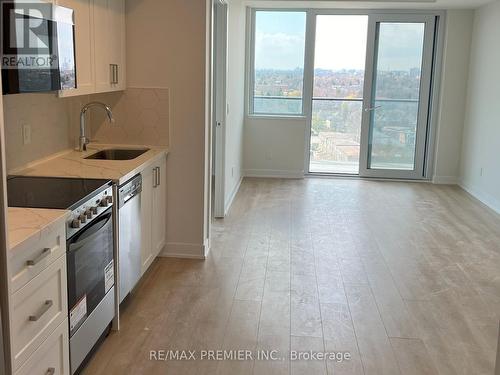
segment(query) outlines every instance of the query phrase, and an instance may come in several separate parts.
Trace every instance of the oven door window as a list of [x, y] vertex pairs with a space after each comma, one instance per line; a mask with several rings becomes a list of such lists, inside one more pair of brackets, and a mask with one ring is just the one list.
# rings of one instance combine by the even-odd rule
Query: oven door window
[[98, 219], [83, 229], [68, 240], [68, 302], [70, 314], [70, 334], [73, 334], [101, 301], [114, 283], [113, 244], [113, 222], [111, 208]]

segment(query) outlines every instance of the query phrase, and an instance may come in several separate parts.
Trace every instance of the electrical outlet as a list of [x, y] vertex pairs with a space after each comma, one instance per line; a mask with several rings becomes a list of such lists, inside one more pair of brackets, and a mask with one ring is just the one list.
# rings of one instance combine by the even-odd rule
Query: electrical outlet
[[22, 126], [23, 140], [23, 144], [26, 145], [31, 144], [32, 138], [31, 130], [31, 126], [27, 123], [23, 123]]

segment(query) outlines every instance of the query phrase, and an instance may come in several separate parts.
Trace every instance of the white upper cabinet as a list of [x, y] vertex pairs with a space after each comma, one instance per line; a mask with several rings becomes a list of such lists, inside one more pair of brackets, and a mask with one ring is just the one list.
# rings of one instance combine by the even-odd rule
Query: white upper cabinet
[[59, 91], [60, 96], [73, 96], [90, 94], [95, 92], [95, 78], [94, 55], [94, 49], [93, 42], [94, 38], [93, 15], [93, 0], [57, 0], [57, 5], [63, 6], [74, 10], [75, 36], [76, 69], [77, 79], [77, 89], [63, 90]]
[[123, 90], [125, 89], [125, 0], [57, 0], [57, 4], [74, 10], [77, 89], [60, 91], [59, 95], [64, 97]]
[[105, 92], [121, 90], [125, 90], [125, 9], [123, 0], [94, 0], [94, 20], [95, 42], [96, 92]]

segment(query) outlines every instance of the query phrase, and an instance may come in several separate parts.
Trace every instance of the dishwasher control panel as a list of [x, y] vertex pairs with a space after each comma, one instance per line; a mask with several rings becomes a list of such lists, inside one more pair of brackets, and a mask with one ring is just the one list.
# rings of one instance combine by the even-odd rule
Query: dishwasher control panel
[[142, 175], [138, 174], [130, 180], [125, 183], [119, 187], [118, 193], [118, 197], [119, 201], [118, 204], [118, 208], [121, 208], [125, 204], [131, 199], [142, 192]]

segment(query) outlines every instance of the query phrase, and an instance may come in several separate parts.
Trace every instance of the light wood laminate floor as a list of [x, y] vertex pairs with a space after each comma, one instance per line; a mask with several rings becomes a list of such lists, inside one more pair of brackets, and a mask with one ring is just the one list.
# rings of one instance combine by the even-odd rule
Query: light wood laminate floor
[[[394, 374], [493, 375], [500, 313], [500, 218], [457, 187], [426, 184], [334, 179], [276, 180], [245, 179], [227, 218], [213, 224], [212, 248], [207, 260], [158, 259], [145, 276], [122, 315], [122, 331], [109, 336], [88, 366], [86, 374], [345, 374], [387, 375]], [[350, 352], [351, 361], [149, 361], [150, 350], [198, 350], [224, 349], [277, 350], [287, 356], [289, 351]]]

